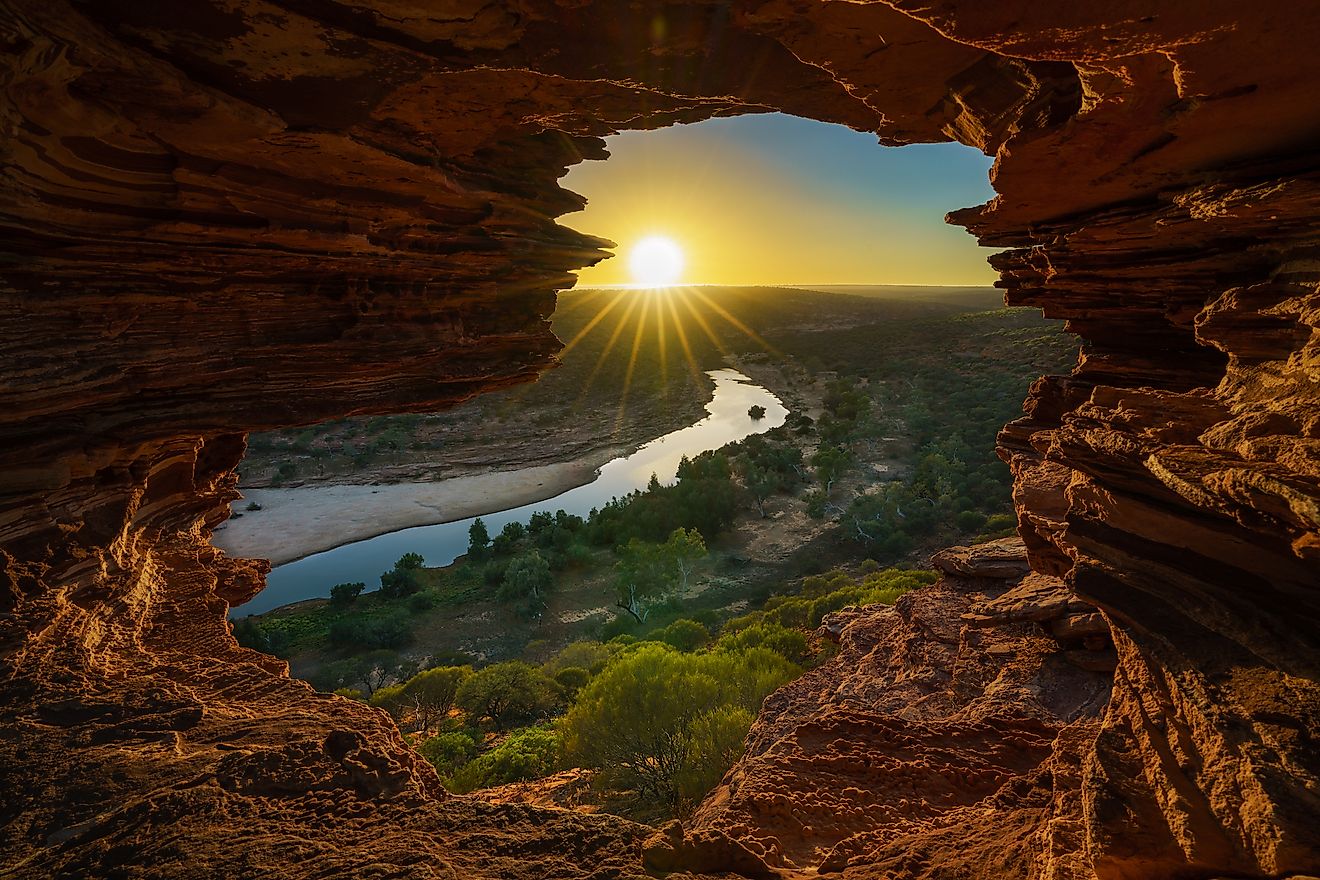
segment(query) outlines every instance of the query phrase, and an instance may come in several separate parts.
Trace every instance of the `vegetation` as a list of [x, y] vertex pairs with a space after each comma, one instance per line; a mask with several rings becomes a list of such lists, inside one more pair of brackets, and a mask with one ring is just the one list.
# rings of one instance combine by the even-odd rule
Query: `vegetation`
[[520, 661], [506, 661], [481, 669], [462, 682], [456, 694], [456, 703], [475, 721], [489, 720], [497, 730], [504, 730], [518, 723], [524, 723], [545, 715], [554, 708], [557, 696], [555, 684], [541, 669]]
[[572, 765], [597, 769], [606, 783], [621, 789], [634, 789], [645, 798], [681, 813], [699, 801], [741, 754], [742, 740], [761, 701], [770, 691], [794, 677], [799, 669], [780, 655], [763, 648], [734, 652], [683, 653], [661, 643], [639, 645], [592, 680], [563, 719], [565, 759]]
[[[569, 767], [591, 767], [618, 811], [648, 819], [687, 812], [712, 788], [736, 758], [765, 693], [819, 661], [828, 649], [813, 634], [826, 615], [850, 605], [892, 602], [935, 576], [909, 567], [938, 545], [1001, 535], [1013, 528], [1007, 468], [992, 454], [994, 433], [1017, 412], [1025, 384], [1040, 373], [1066, 368], [1073, 346], [1027, 310], [928, 308], [883, 312], [847, 297], [828, 300], [849, 320], [820, 320], [821, 297], [790, 292], [769, 306], [729, 291], [721, 302], [777, 349], [774, 363], [809, 400], [788, 400], [794, 411], [784, 426], [682, 462], [672, 486], [658, 481], [583, 516], [545, 511], [492, 533], [480, 518], [469, 528], [467, 556], [442, 569], [427, 569], [415, 553], [399, 559], [372, 593], [362, 584], [335, 585], [329, 602], [236, 621], [233, 632], [242, 644], [302, 662], [316, 685], [387, 710], [454, 792], [532, 779]], [[374, 462], [415, 451], [456, 424], [445, 414], [357, 421], [371, 441]], [[436, 650], [428, 632], [474, 610], [496, 630], [514, 632], [483, 667], [457, 652], [479, 649], [457, 638]], [[677, 401], [685, 358], [641, 351], [631, 399], [649, 407], [667, 392]], [[567, 363], [545, 381], [600, 379], [582, 395], [618, 406], [621, 375], [609, 361]], [[759, 558], [747, 536], [772, 517], [812, 536], [799, 553], [772, 560]], [[289, 478], [351, 454], [316, 451], [353, 424], [290, 437]], [[521, 424], [549, 432], [564, 409], [538, 383], [517, 407]], [[721, 340], [748, 364], [763, 358], [759, 342], [740, 336]], [[693, 330], [694, 357], [703, 368], [717, 364], [719, 355]], [[572, 355], [602, 352], [589, 335]]]
[[415, 739], [419, 753], [433, 764], [451, 791], [460, 792], [541, 778], [567, 767], [583, 767], [596, 771], [598, 784], [622, 798], [614, 808], [639, 817], [682, 815], [694, 808], [741, 755], [744, 739], [765, 696], [816, 662], [820, 651], [811, 634], [823, 615], [847, 604], [895, 601], [906, 590], [934, 580], [931, 572], [883, 569], [870, 560], [855, 575], [839, 569], [801, 579], [789, 593], [771, 598], [763, 609], [726, 621], [716, 634], [699, 621], [680, 618], [640, 639], [625, 636], [608, 642], [585, 640], [571, 643], [538, 664], [509, 660], [474, 670], [469, 665], [442, 665], [418, 671], [382, 665], [389, 655], [370, 655], [365, 692], [347, 688], [340, 693], [385, 709]]

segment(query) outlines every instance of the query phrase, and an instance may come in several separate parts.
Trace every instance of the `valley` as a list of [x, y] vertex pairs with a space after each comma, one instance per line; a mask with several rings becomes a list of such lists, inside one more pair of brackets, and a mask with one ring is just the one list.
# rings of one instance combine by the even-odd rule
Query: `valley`
[[[292, 673], [318, 686], [389, 707], [392, 693], [429, 669], [490, 669], [512, 663], [552, 679], [568, 655], [610, 656], [687, 632], [686, 650], [724, 643], [787, 603], [806, 601], [778, 630], [794, 632], [785, 662], [808, 669], [830, 654], [814, 630], [822, 616], [863, 595], [875, 577], [908, 587], [927, 582], [926, 559], [938, 547], [1014, 534], [1007, 468], [989, 453], [996, 428], [1016, 414], [1015, 390], [1031, 376], [1066, 370], [1076, 355], [1070, 338], [1032, 312], [996, 306], [994, 291], [936, 291], [868, 296], [799, 290], [705, 290], [726, 328], [701, 345], [678, 346], [678, 322], [668, 335], [672, 349], [641, 351], [635, 359], [658, 372], [628, 385], [629, 359], [613, 360], [608, 338], [628, 335], [623, 321], [603, 334], [604, 346], [581, 331], [595, 319], [568, 293], [556, 315], [555, 332], [576, 341], [555, 371], [521, 392], [522, 420], [534, 437], [499, 441], [489, 431], [500, 401], [462, 407], [444, 415], [456, 439], [469, 428], [496, 448], [484, 473], [495, 474], [510, 451], [531, 443], [551, 467], [550, 449], [572, 456], [593, 442], [621, 404], [604, 393], [569, 399], [567, 392], [595, 374], [651, 426], [672, 425], [706, 397], [703, 368], [733, 368], [773, 392], [789, 409], [784, 425], [693, 459], [715, 464], [721, 475], [698, 479], [701, 513], [674, 510], [655, 525], [652, 510], [686, 487], [654, 484], [615, 504], [567, 514], [552, 501], [527, 505], [533, 516], [481, 518], [490, 547], [467, 544], [472, 520], [455, 523], [465, 541], [456, 562], [435, 567], [421, 562], [421, 528], [389, 535], [393, 552], [378, 582], [363, 576], [351, 599], [310, 599], [236, 620], [240, 642], [289, 659]], [[335, 425], [261, 438], [254, 445], [255, 483], [292, 460], [303, 470], [329, 460], [308, 487], [254, 490], [304, 493], [340, 483], [359, 492], [377, 480], [376, 491], [409, 490], [401, 475], [449, 466], [423, 416], [376, 422], [376, 431], [401, 438], [395, 447], [381, 449], [372, 471], [343, 477], [333, 456], [318, 458], [301, 447], [326, 448], [359, 428]], [[703, 545], [679, 584], [657, 591], [641, 620], [621, 608], [621, 574], [630, 564], [626, 539], [661, 542], [671, 528], [699, 530]], [[511, 734], [453, 706], [448, 719], [419, 724], [410, 709], [391, 708], [419, 746], [462, 729], [474, 745], [467, 761], [436, 766], [463, 788], [525, 781], [560, 770], [559, 760], [474, 776], [462, 767], [496, 754]], [[665, 809], [618, 791], [599, 802], [626, 816], [656, 819]], [[533, 558], [546, 567], [533, 599], [511, 586], [510, 570]], [[521, 719], [534, 725], [571, 709], [571, 692], [558, 689], [559, 696]], [[246, 511], [241, 521], [262, 524], [263, 511]]]

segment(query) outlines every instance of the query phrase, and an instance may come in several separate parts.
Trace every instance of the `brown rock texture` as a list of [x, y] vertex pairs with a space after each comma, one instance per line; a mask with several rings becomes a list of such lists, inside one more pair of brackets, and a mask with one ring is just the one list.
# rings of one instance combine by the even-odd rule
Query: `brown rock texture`
[[723, 833], [760, 855], [769, 867], [862, 877], [1028, 877], [1049, 843], [1056, 805], [1052, 765], [1068, 758], [1055, 751], [1095, 737], [1109, 696], [1112, 675], [1078, 669], [1062, 645], [1036, 623], [1005, 613], [995, 624], [968, 625], [963, 616], [978, 608], [982, 617], [1023, 579], [999, 573], [1026, 556], [1020, 541], [966, 548], [940, 553], [942, 565], [958, 569], [932, 586], [903, 596], [896, 605], [847, 609], [826, 618], [820, 633], [839, 642], [837, 656], [769, 697], [749, 736], [747, 754], [694, 816], [689, 834]]
[[[875, 680], [837, 672], [859, 696], [839, 703], [819, 674], [770, 703], [758, 730], [788, 737], [782, 754], [846, 756], [835, 770], [796, 765], [812, 786], [837, 771], [862, 773], [869, 793], [821, 792], [859, 830], [840, 839], [794, 839], [790, 819], [767, 812], [765, 828], [701, 839], [707, 856], [734, 840], [778, 840], [765, 856], [891, 876], [986, 876], [1010, 836], [1028, 842], [1013, 870], [1038, 878], [1283, 877], [1320, 864], [1320, 486], [1320, 114], [1320, 13], [1296, 0], [1046, 3], [784, 0], [608, 4], [568, 0], [410, 4], [390, 0], [0, 1], [0, 725], [0, 868], [8, 876], [623, 876], [640, 870], [645, 830], [615, 820], [443, 799], [434, 778], [381, 715], [290, 682], [281, 663], [236, 648], [224, 620], [225, 605], [261, 588], [264, 564], [223, 558], [207, 541], [231, 498], [245, 432], [352, 414], [441, 407], [546, 370], [558, 348], [545, 319], [571, 269], [599, 258], [601, 243], [553, 223], [581, 201], [555, 184], [568, 164], [604, 156], [600, 134], [773, 108], [876, 132], [884, 144], [958, 139], [994, 155], [995, 201], [952, 216], [992, 247], [1009, 303], [1038, 305], [1086, 341], [1075, 372], [1038, 381], [999, 446], [1015, 473], [1020, 526], [1032, 566], [1099, 610], [1064, 614], [1003, 656], [975, 654], [975, 640], [1014, 640], [1000, 627], [958, 629], [957, 646], [919, 645], [931, 664], [972, 650], [971, 671], [1016, 670], [1020, 684], [1045, 657], [1073, 676], [1105, 665], [1084, 640], [1113, 634], [1114, 695], [1098, 721], [1062, 723], [1068, 709], [1010, 688], [1000, 714], [970, 691], [911, 692], [930, 712], [899, 724], [886, 696], [906, 660], [869, 649], [916, 621], [985, 614], [955, 590], [909, 600], [894, 621], [849, 622], [850, 649]], [[960, 766], [953, 756], [979, 755], [973, 776], [910, 779], [939, 798], [920, 802], [861, 770], [873, 737], [899, 767]], [[800, 736], [773, 723], [788, 696], [825, 707]], [[742, 774], [777, 747], [761, 736]]]

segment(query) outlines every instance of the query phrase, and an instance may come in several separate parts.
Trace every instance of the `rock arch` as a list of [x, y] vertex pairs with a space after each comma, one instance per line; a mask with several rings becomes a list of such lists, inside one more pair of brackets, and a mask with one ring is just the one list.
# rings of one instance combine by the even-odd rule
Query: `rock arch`
[[1077, 834], [1036, 855], [1035, 876], [1277, 876], [1316, 867], [1320, 805], [1320, 372], [1320, 271], [1320, 118], [1313, 113], [1320, 17], [1291, 3], [1081, 4], [867, 2], [604, 3], [468, 0], [436, 9], [390, 0], [215, 0], [186, 4], [9, 0], [0, 4], [3, 98], [0, 444], [3, 863], [16, 876], [105, 873], [129, 865], [160, 875], [356, 873], [372, 867], [389, 876], [572, 876], [636, 870], [639, 829], [626, 823], [445, 799], [434, 775], [373, 710], [313, 694], [274, 661], [234, 646], [223, 606], [260, 588], [263, 563], [223, 558], [206, 540], [232, 497], [246, 431], [350, 414], [441, 407], [547, 369], [557, 347], [545, 321], [571, 269], [601, 258], [601, 242], [554, 225], [578, 200], [555, 184], [569, 163], [603, 156], [601, 134], [771, 108], [878, 132], [883, 144], [956, 139], [995, 155], [995, 201], [951, 216], [992, 246], [1009, 303], [1038, 305], [1086, 340], [1075, 372], [1038, 381], [999, 444], [1014, 470], [1021, 529], [1037, 570], [1061, 575], [1109, 616], [1121, 660], [1103, 732], [1075, 747], [1082, 781], [1057, 804]]

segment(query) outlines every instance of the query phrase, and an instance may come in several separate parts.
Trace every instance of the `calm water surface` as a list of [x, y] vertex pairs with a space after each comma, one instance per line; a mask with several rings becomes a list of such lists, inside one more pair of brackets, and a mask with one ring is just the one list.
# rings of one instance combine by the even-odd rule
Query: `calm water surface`
[[[782, 425], [788, 413], [778, 398], [737, 371], [726, 369], [708, 372], [715, 385], [713, 398], [706, 406], [708, 415], [699, 422], [649, 442], [630, 455], [605, 463], [594, 481], [543, 501], [480, 516], [493, 537], [510, 521], [526, 522], [534, 512], [563, 510], [583, 517], [612, 499], [646, 487], [653, 473], [666, 485], [674, 482], [679, 461]], [[275, 568], [268, 577], [268, 587], [254, 599], [230, 612], [233, 618], [256, 614], [293, 602], [328, 596], [331, 585], [346, 582], [365, 582], [369, 591], [379, 589], [379, 576], [406, 552], [421, 553], [430, 567], [447, 565], [466, 550], [472, 517], [445, 523], [409, 528], [337, 547]], [[752, 421], [746, 411], [755, 404], [766, 408], [765, 418]]]

